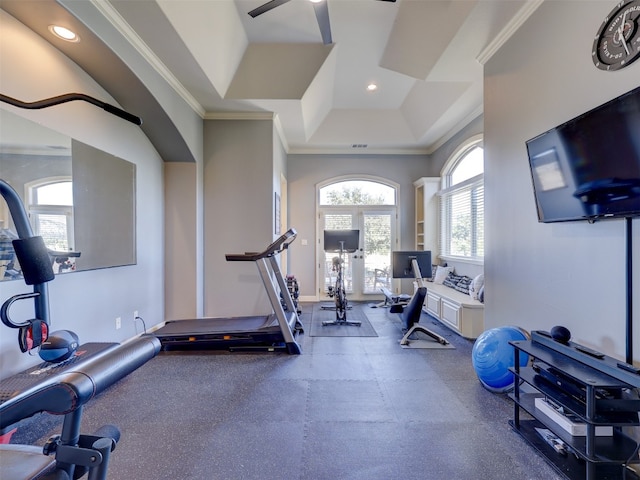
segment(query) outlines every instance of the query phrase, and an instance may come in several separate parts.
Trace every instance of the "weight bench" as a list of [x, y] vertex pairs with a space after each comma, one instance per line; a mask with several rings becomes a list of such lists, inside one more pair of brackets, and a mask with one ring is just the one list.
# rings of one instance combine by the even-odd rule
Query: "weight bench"
[[83, 406], [93, 398], [156, 356], [160, 350], [160, 341], [154, 336], [144, 335], [126, 344], [108, 343], [90, 343], [80, 346], [75, 356], [60, 364], [44, 363], [8, 378], [0, 382], [0, 434], [6, 431], [17, 422], [43, 412], [64, 416], [62, 433], [50, 438], [43, 448], [33, 446], [8, 444], [0, 445], [0, 464], [2, 468], [2, 480], [29, 480], [33, 479], [64, 480], [79, 478], [87, 472], [89, 480], [100, 480], [106, 478], [109, 456], [115, 447], [120, 435], [116, 427], [108, 425], [100, 429], [92, 435], [81, 435], [79, 431]]

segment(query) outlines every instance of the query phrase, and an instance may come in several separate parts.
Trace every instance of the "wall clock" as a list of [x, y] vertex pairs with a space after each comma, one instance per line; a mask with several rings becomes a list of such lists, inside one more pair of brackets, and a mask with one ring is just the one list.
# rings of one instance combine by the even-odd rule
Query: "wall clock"
[[619, 3], [604, 20], [595, 37], [592, 50], [592, 58], [596, 67], [602, 70], [609, 71], [619, 70], [629, 65], [640, 57], [640, 0], [624, 0]]

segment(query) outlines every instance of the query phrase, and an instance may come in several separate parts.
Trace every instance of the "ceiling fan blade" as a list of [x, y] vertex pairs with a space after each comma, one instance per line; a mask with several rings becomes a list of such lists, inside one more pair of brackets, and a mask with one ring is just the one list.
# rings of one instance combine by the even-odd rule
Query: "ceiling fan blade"
[[254, 18], [275, 8], [290, 1], [291, 0], [271, 0], [266, 3], [247, 13]]
[[313, 5], [318, 23], [323, 41], [324, 44], [327, 45], [332, 43], [332, 39], [330, 23], [327, 1], [325, 1], [318, 3], [313, 3]]

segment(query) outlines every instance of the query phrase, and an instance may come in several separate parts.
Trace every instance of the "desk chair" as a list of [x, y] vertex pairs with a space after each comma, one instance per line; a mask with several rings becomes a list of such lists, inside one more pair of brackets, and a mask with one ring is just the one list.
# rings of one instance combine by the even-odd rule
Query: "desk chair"
[[445, 345], [450, 344], [445, 338], [430, 330], [423, 326], [419, 325], [419, 321], [422, 313], [422, 307], [426, 297], [427, 291], [427, 287], [419, 287], [414, 294], [409, 303], [405, 305], [401, 304], [396, 304], [391, 307], [390, 312], [395, 313], [399, 313], [402, 321], [402, 327], [404, 335], [400, 342], [401, 345], [409, 345], [410, 342], [409, 337], [416, 332], [421, 332], [427, 335], [437, 342]]

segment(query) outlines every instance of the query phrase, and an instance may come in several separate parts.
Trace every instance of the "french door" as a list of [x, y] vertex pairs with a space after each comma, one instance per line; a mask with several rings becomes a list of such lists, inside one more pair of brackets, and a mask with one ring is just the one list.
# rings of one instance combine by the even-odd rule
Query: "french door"
[[318, 268], [320, 279], [320, 298], [326, 297], [329, 285], [334, 285], [336, 277], [333, 258], [339, 256], [338, 252], [324, 252], [324, 230], [359, 230], [359, 246], [355, 252], [343, 254], [343, 277], [347, 297], [352, 300], [366, 300], [371, 294], [380, 295], [382, 287], [391, 288], [391, 253], [396, 244], [396, 208], [383, 206], [342, 206], [321, 208], [319, 222], [319, 257]]

